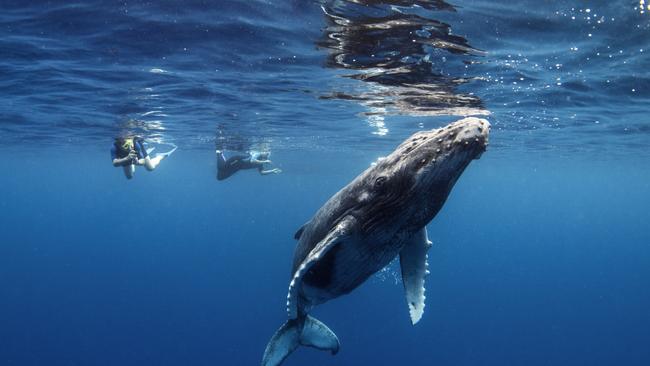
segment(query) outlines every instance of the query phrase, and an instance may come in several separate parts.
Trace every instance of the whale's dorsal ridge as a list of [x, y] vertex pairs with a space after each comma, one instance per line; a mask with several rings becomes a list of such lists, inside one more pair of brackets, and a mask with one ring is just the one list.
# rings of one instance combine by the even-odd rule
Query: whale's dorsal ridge
[[308, 223], [303, 224], [296, 232], [294, 235], [294, 239], [296, 240], [300, 240], [300, 238], [302, 235], [305, 229], [310, 222], [306, 222]]

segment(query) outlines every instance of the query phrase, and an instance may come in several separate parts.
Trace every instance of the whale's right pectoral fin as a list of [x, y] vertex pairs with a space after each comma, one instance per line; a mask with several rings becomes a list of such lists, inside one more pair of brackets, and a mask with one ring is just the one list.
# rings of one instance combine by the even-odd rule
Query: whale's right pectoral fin
[[419, 231], [405, 244], [400, 253], [400, 262], [403, 282], [404, 286], [412, 324], [416, 324], [421, 318], [424, 312], [425, 300], [425, 289], [424, 287], [425, 277], [428, 273], [427, 252], [432, 243], [428, 240], [426, 229], [425, 227]]
[[273, 336], [269, 342], [265, 350], [262, 362], [262, 366], [275, 366], [279, 365], [300, 345], [308, 346], [323, 350], [329, 350], [332, 354], [336, 354], [339, 349], [339, 342], [336, 336], [325, 324], [310, 316], [300, 319], [291, 319], [284, 324]]

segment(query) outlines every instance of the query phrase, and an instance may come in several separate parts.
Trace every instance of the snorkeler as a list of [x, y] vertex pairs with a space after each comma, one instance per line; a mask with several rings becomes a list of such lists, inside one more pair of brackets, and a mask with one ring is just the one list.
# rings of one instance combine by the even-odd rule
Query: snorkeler
[[269, 169], [265, 169], [264, 164], [271, 164], [271, 161], [269, 160], [270, 152], [264, 152], [250, 151], [244, 155], [235, 155], [227, 159], [225, 158], [224, 153], [220, 150], [216, 150], [217, 158], [217, 180], [224, 180], [240, 170], [247, 169], [258, 169], [258, 171], [261, 175], [274, 174], [278, 174], [282, 172], [279, 168]]
[[177, 148], [174, 144], [170, 152], [162, 153], [158, 153], [152, 159], [149, 155], [155, 148], [145, 149], [144, 144], [144, 140], [140, 137], [121, 137], [116, 139], [111, 149], [112, 162], [114, 167], [123, 167], [124, 173], [127, 179], [132, 179], [134, 175], [136, 165], [144, 166], [149, 171], [153, 171], [160, 163], [164, 159], [173, 153]]

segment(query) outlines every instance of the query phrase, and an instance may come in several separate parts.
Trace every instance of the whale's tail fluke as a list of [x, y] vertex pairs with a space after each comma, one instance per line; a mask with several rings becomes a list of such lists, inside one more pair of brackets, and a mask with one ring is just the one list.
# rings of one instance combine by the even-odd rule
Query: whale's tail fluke
[[281, 326], [271, 338], [265, 350], [262, 362], [262, 366], [275, 366], [279, 365], [300, 345], [308, 346], [323, 350], [329, 350], [332, 354], [336, 354], [339, 349], [339, 342], [337, 337], [325, 324], [308, 315], [301, 319], [291, 319]]

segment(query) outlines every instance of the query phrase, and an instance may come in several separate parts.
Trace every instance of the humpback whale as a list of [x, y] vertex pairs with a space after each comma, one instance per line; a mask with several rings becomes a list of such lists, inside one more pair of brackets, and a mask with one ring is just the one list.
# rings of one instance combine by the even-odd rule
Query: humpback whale
[[471, 161], [480, 157], [487, 147], [490, 124], [484, 118], [468, 117], [434, 130], [417, 132], [398, 146], [395, 151], [366, 170], [328, 200], [294, 235], [297, 240], [287, 298], [288, 319], [271, 338], [264, 352], [262, 366], [278, 366], [300, 345], [313, 347], [336, 354], [339, 348], [339, 338], [324, 324], [308, 314], [313, 307], [351, 292], [373, 274], [386, 266], [399, 254], [402, 277], [411, 321], [414, 325], [421, 319], [425, 307], [424, 282], [427, 272], [427, 252], [431, 244], [427, 237], [426, 226], [441, 209], [456, 181]]

